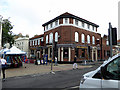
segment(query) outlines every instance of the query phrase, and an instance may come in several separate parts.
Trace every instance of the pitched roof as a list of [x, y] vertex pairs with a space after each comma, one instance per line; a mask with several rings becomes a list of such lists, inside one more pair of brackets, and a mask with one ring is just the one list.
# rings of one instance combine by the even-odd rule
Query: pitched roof
[[98, 27], [100, 26], [96, 24], [84, 19], [74, 15], [67, 12], [65, 13], [64, 13], [59, 16], [58, 16], [51, 20], [47, 22], [42, 25], [43, 27], [61, 18], [73, 18], [81, 21], [88, 24], [92, 25], [96, 27]]
[[37, 35], [29, 39], [30, 40], [43, 37], [45, 35], [43, 34], [39, 35]]

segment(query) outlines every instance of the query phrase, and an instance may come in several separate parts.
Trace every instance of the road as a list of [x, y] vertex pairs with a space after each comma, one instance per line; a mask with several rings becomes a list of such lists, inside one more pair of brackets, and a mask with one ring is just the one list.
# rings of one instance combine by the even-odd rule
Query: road
[[[40, 74], [32, 75], [17, 77], [7, 78], [7, 80], [6, 81], [2, 83], [3, 90], [14, 90], [14, 88], [16, 88], [15, 90], [18, 90], [19, 87], [21, 90], [23, 90], [23, 88], [29, 88], [27, 89], [31, 90], [32, 87], [32, 90], [36, 90], [36, 89], [40, 90], [37, 88], [45, 88], [43, 89], [48, 88], [46, 89], [53, 88], [67, 90], [73, 88], [77, 88], [77, 90], [80, 82], [80, 80], [83, 74], [89, 71], [94, 70], [99, 66], [94, 65], [92, 68], [77, 69], [75, 70], [59, 71], [55, 72], [55, 74], [50, 73], [44, 74]], [[13, 89], [10, 89], [11, 88]]]

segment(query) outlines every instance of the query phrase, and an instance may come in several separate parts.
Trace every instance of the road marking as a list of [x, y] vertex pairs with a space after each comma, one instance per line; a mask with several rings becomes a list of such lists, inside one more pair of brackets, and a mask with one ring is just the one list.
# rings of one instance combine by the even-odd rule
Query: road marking
[[79, 88], [79, 86], [75, 86], [73, 87], [69, 87], [72, 88]]
[[61, 90], [69, 90], [77, 88], [79, 88], [79, 86], [75, 86], [71, 87], [63, 89]]

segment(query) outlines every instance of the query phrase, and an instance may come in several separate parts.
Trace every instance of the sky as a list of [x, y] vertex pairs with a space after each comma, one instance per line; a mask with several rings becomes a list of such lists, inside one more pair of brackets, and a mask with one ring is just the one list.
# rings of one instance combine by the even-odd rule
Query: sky
[[41, 25], [52, 19], [66, 12], [68, 12], [72, 14], [87, 20], [96, 24], [99, 25], [98, 32], [99, 33], [103, 36], [105, 33], [107, 36], [108, 32], [109, 22], [111, 22], [112, 26], [113, 27], [117, 27], [118, 29], [118, 4], [119, 0], [0, 0], [0, 15], [4, 16], [3, 17], [3, 19], [9, 19], [10, 20], [12, 25], [14, 25], [14, 27], [12, 30], [13, 33], [16, 34], [22, 33], [24, 35], [28, 34], [31, 38], [32, 37], [37, 34], [38, 35], [42, 34], [44, 33], [44, 29]]

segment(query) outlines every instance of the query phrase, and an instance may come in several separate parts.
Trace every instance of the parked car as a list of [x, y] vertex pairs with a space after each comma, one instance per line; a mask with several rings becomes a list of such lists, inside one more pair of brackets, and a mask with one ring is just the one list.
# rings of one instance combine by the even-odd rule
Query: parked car
[[101, 90], [103, 90], [107, 88], [112, 88], [113, 90], [116, 89], [120, 89], [120, 84], [119, 86], [120, 82], [120, 54], [118, 54], [114, 56], [113, 57], [108, 59], [109, 60], [105, 61], [104, 62], [100, 67], [93, 71], [87, 73], [83, 75], [83, 77], [80, 82], [80, 90], [82, 90], [82, 88], [84, 88], [83, 90], [86, 89], [84, 90], [88, 89], [87, 90], [91, 88], [95, 88]]

